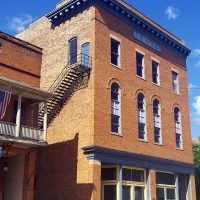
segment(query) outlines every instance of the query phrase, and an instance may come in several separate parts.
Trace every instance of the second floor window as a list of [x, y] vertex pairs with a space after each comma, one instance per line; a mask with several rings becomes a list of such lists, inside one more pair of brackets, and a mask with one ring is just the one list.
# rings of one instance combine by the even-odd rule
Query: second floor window
[[68, 49], [69, 47], [68, 52], [68, 61], [70, 65], [77, 63], [77, 38], [71, 38], [73, 39], [69, 40], [68, 45]]
[[120, 64], [120, 42], [119, 42], [116, 40], [112, 38], [111, 39], [111, 62], [112, 64], [118, 66], [119, 68]]
[[156, 98], [153, 102], [153, 107], [154, 123], [154, 141], [156, 144], [160, 144], [162, 143], [161, 134], [161, 119], [160, 104], [158, 100]]
[[144, 55], [140, 54], [141, 53], [136, 52], [136, 65], [137, 69], [136, 67], [137, 75], [139, 76], [143, 78], [144, 78]]
[[111, 132], [114, 133], [120, 133], [120, 89], [118, 84], [117, 83], [113, 83], [111, 87]]
[[157, 84], [158, 86], [159, 84], [159, 64], [157, 62], [153, 61], [152, 62], [152, 79], [153, 83]]
[[172, 71], [172, 88], [173, 92], [178, 93], [179, 93], [179, 86], [178, 73], [174, 71]]
[[146, 140], [146, 117], [145, 102], [144, 95], [140, 93], [138, 96], [138, 138], [142, 140]]
[[90, 57], [89, 59], [90, 53], [90, 43], [88, 42], [86, 43], [84, 43], [81, 47], [81, 57], [82, 65], [85, 67], [90, 67]]
[[180, 109], [177, 107], [175, 107], [174, 112], [174, 118], [175, 128], [176, 144], [176, 148], [181, 149], [182, 147], [182, 137], [181, 122], [181, 118]]

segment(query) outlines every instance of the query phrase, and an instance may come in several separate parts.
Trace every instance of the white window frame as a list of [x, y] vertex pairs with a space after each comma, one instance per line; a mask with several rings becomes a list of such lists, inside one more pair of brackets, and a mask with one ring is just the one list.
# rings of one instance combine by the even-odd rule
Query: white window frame
[[[155, 126], [156, 128], [160, 128], [159, 129], [160, 142], [158, 143], [155, 142], [155, 137], [154, 139], [154, 143], [160, 145], [162, 145], [163, 141], [162, 140], [162, 123], [161, 112], [161, 108], [160, 101], [158, 99], [154, 99], [153, 102], [153, 115], [154, 119], [153, 117], [154, 123], [154, 138], [155, 136]], [[158, 102], [158, 114], [157, 114], [154, 113], [154, 101], [157, 100]], [[155, 121], [156, 116], [157, 115], [157, 116], [159, 119], [157, 123], [158, 125], [158, 127], [156, 125], [156, 119]]]
[[[136, 75], [137, 77], [145, 80], [145, 53], [142, 51], [136, 48], [135, 50], [136, 50], [135, 54], [135, 58], [136, 70]], [[137, 54], [139, 54], [143, 56], [142, 63], [142, 76], [138, 75], [137, 72]]]
[[[179, 86], [180, 88], [179, 81], [179, 72], [177, 70], [173, 69], [172, 70], [171, 74], [172, 78], [172, 91], [176, 94], [180, 94], [180, 89]], [[174, 76], [173, 75], [174, 73], [178, 75], [177, 76], [176, 80], [173, 79]], [[175, 91], [174, 88], [175, 84], [177, 89]]]
[[[155, 59], [156, 58], [151, 57], [152, 61], [152, 80], [153, 84], [160, 86], [160, 64], [159, 60]], [[153, 80], [153, 62], [157, 63], [158, 64], [157, 67], [157, 83], [154, 83]]]
[[[131, 191], [132, 189], [131, 196], [131, 200], [134, 200], [135, 187], [139, 186], [140, 187], [144, 187], [144, 199], [147, 200], [147, 188], [148, 186], [146, 181], [147, 177], [147, 174], [145, 169], [143, 168], [132, 167], [126, 166], [121, 166], [121, 171], [123, 167], [124, 168], [138, 170], [144, 171], [144, 182], [127, 181], [123, 181], [122, 179], [122, 188], [124, 184], [125, 185], [131, 186]], [[102, 189], [101, 193], [102, 195], [101, 199], [104, 200], [104, 186], [107, 185], [115, 185], [117, 189], [117, 200], [121, 200], [120, 197], [120, 166], [116, 165], [104, 165], [106, 166], [102, 166], [102, 168], [116, 168], [116, 170], [117, 176], [116, 174], [117, 179], [115, 180], [111, 180], [101, 181]]]
[[[174, 174], [175, 180], [175, 184], [173, 185], [162, 184], [158, 184], [156, 183], [156, 190], [157, 190], [157, 188], [161, 188], [164, 189], [164, 196], [165, 200], [167, 200], [167, 191], [166, 193], [167, 189], [174, 189], [175, 191], [175, 200], [177, 200], [176, 197], [176, 193], [177, 187], [178, 187], [176, 182], [178, 181], [176, 181], [177, 177], [176, 174], [172, 172], [162, 171], [157, 171], [155, 172], [160, 172], [168, 174]], [[156, 196], [157, 195], [157, 191], [156, 192]]]
[[[112, 132], [112, 119], [111, 120], [111, 133], [117, 135], [122, 135], [121, 130], [121, 89], [119, 84], [115, 82], [114, 81], [111, 85], [111, 119], [113, 114], [114, 115], [119, 117], [118, 132]], [[118, 101], [113, 99], [112, 98], [112, 86], [113, 84], [117, 84], [119, 88], [118, 93], [118, 99], [119, 97]], [[114, 112], [113, 112], [113, 108], [117, 106], [115, 105], [118, 105], [118, 109], [115, 109], [114, 108]], [[117, 113], [115, 113], [116, 110], [118, 110], [118, 114], [117, 116]]]
[[[176, 145], [176, 149], [181, 150], [183, 150], [183, 146], [182, 131], [182, 122], [181, 115], [181, 111], [179, 107], [174, 107], [173, 113], [175, 117], [175, 109], [178, 108], [179, 112], [179, 118], [178, 116], [179, 121], [176, 121], [174, 116], [175, 135], [175, 144], [176, 142], [176, 135], [179, 134], [180, 136], [180, 144], [181, 142], [180, 147], [177, 147], [177, 145]], [[180, 131], [177, 131], [178, 130]]]
[[[138, 140], [141, 141], [147, 141], [147, 130], [146, 115], [146, 103], [144, 94], [140, 93], [137, 95], [137, 104], [138, 120]], [[144, 124], [145, 128], [144, 129], [144, 139], [139, 138], [139, 124]], [[143, 99], [143, 109], [139, 109], [138, 106], [138, 99], [140, 94], [142, 94], [144, 98]], [[144, 121], [143, 123], [141, 119], [145, 120]], [[143, 113], [143, 116], [141, 116], [141, 113]]]
[[[121, 68], [121, 40], [116, 37], [112, 35], [110, 35], [110, 64], [116, 67], [117, 68]], [[119, 43], [118, 52], [118, 61], [117, 65], [113, 63], [112, 62], [112, 40], [113, 40]]]

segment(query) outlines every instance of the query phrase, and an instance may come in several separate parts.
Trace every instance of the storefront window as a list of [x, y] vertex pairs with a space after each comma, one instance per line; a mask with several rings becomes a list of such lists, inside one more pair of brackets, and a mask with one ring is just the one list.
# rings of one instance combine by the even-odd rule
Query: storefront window
[[[102, 200], [117, 200], [119, 199], [119, 195], [122, 194], [122, 199], [125, 200], [145, 200], [146, 175], [146, 171], [143, 169], [128, 168], [124, 167], [122, 169], [122, 180], [121, 181], [120, 179], [120, 170], [119, 166], [114, 167], [110, 166], [103, 166], [102, 169]], [[119, 188], [120, 180], [122, 184], [122, 191], [120, 191], [120, 186]]]
[[175, 180], [175, 174], [173, 173], [160, 172], [156, 172], [156, 186], [157, 200], [176, 200], [176, 196], [175, 193], [176, 189]]
[[117, 200], [117, 190], [116, 185], [104, 185], [104, 200]]

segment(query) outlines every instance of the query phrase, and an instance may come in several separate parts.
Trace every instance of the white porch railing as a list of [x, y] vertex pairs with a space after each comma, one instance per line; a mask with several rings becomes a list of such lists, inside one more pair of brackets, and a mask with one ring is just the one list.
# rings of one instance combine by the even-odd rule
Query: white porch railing
[[21, 126], [20, 131], [20, 137], [34, 140], [42, 140], [42, 138], [44, 131], [40, 129], [33, 128], [24, 126]]
[[43, 140], [43, 136], [44, 132], [43, 130], [35, 128], [23, 126], [20, 127], [20, 132], [19, 137], [16, 137], [16, 124], [8, 123], [9, 122], [4, 122], [0, 121], [0, 135], [9, 136], [23, 139], [28, 139], [32, 140], [41, 141]]
[[15, 136], [16, 128], [16, 124], [9, 123], [5, 122], [0, 122], [0, 134], [3, 135], [11, 136]]

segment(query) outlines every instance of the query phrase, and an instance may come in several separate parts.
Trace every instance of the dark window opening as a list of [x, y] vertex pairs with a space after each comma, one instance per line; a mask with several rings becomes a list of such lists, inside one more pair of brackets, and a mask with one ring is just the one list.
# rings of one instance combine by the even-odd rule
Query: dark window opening
[[69, 52], [68, 56], [70, 65], [77, 63], [77, 38], [74, 38], [72, 39], [68, 42], [69, 46]]
[[175, 185], [175, 175], [172, 173], [157, 172], [156, 173], [156, 184], [172, 185]]
[[117, 41], [113, 39], [111, 39], [111, 63], [117, 66], [121, 65], [120, 64], [120, 42]]
[[117, 178], [117, 169], [115, 168], [102, 168], [101, 171], [101, 178], [103, 181], [108, 180], [116, 180]]
[[153, 83], [158, 84], [159, 84], [159, 74], [158, 70], [159, 64], [157, 62], [153, 61], [152, 62], [152, 79]]
[[141, 77], [144, 77], [144, 70], [143, 63], [144, 55], [140, 54], [141, 53], [136, 53], [136, 63], [137, 71], [137, 75]]

